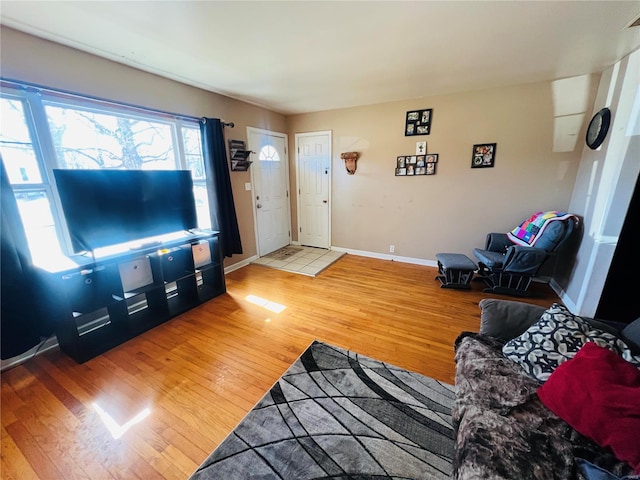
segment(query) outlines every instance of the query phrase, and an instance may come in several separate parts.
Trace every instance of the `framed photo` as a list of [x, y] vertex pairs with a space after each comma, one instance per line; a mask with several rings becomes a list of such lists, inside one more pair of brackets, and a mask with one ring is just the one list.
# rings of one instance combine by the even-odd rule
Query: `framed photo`
[[[421, 109], [419, 110], [414, 110], [406, 112], [405, 132], [405, 136], [422, 135], [426, 135], [430, 134], [430, 131], [433, 113], [433, 109]], [[426, 150], [426, 143], [425, 145], [425, 152]]]
[[406, 176], [407, 174], [407, 169], [403, 167], [404, 168], [396, 168], [395, 173], [396, 176]]
[[436, 163], [427, 163], [426, 167], [425, 168], [425, 174], [428, 175], [434, 175], [436, 172]]
[[437, 154], [429, 154], [427, 155], [426, 156], [426, 163], [430, 163], [434, 164], [438, 162], [438, 159], [439, 155]]
[[404, 156], [398, 156], [397, 159], [397, 169], [405, 168], [406, 165], [405, 160], [406, 157]]
[[497, 143], [488, 143], [486, 144], [477, 144], [473, 146], [472, 161], [471, 168], [481, 168], [494, 167], [496, 152]]

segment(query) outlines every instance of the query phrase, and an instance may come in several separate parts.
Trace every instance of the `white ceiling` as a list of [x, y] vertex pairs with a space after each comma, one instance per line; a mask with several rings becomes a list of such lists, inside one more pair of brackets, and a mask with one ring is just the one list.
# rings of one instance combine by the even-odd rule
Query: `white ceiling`
[[640, 13], [640, 1], [228, 1], [22, 1], [2, 0], [0, 7], [1, 24], [178, 81], [289, 114], [318, 111], [570, 77], [601, 71], [640, 46], [640, 27], [626, 28]]

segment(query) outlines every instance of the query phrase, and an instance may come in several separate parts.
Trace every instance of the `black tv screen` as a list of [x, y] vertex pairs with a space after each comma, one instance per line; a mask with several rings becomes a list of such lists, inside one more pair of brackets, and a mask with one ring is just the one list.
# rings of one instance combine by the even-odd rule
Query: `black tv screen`
[[108, 170], [54, 169], [54, 174], [63, 210], [75, 252], [90, 251], [104, 247], [169, 233], [197, 228], [197, 219], [191, 172], [187, 170]]

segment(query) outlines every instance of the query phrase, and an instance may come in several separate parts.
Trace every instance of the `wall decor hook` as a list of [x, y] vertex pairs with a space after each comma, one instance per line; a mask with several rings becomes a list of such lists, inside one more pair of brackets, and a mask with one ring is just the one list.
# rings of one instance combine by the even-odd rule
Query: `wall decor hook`
[[349, 175], [353, 175], [357, 168], [357, 161], [359, 157], [359, 152], [344, 152], [346, 153], [341, 153], [340, 157], [345, 161], [345, 166], [346, 170]]

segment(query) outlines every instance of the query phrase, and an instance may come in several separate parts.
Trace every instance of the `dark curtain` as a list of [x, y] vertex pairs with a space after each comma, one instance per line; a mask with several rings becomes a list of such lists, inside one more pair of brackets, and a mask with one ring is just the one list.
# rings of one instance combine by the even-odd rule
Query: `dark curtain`
[[202, 135], [203, 153], [208, 182], [208, 192], [211, 209], [212, 229], [220, 231], [221, 244], [223, 253], [226, 257], [230, 257], [234, 254], [242, 254], [242, 247], [235, 208], [227, 159], [225, 142], [222, 122], [218, 119], [212, 118], [203, 118], [199, 121]]
[[0, 173], [1, 177], [0, 191], [1, 199], [1, 282], [0, 315], [1, 359], [8, 359], [23, 353], [40, 343], [42, 337], [50, 334], [45, 327], [44, 317], [36, 305], [40, 298], [39, 283], [32, 265], [25, 232], [19, 213], [17, 203], [3, 163], [0, 158], [1, 169]]

